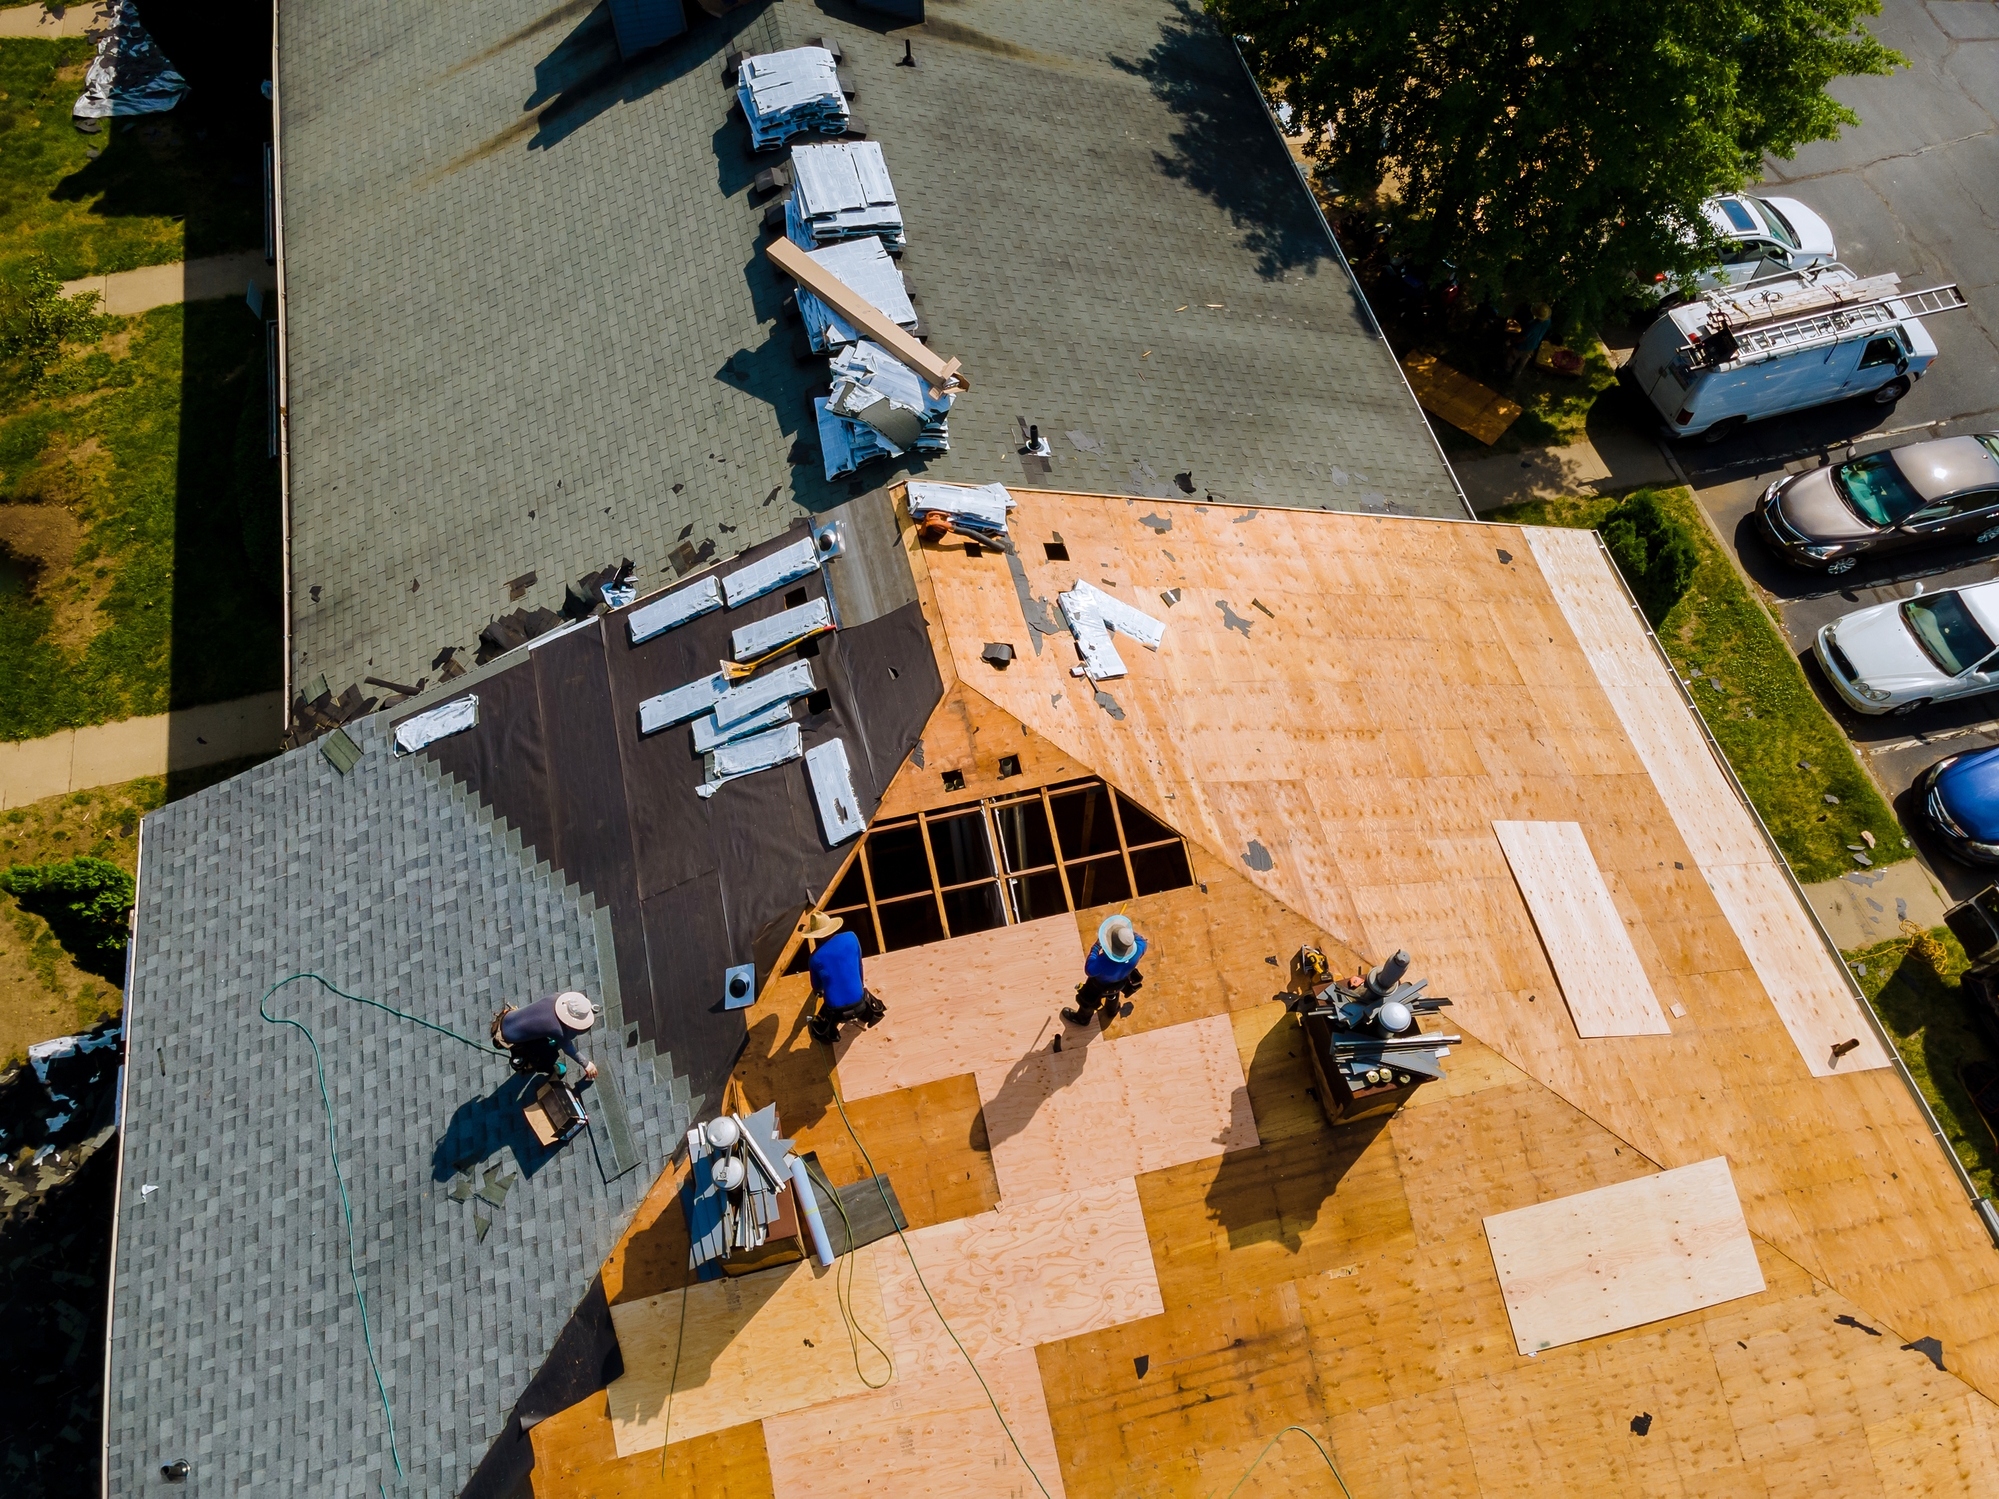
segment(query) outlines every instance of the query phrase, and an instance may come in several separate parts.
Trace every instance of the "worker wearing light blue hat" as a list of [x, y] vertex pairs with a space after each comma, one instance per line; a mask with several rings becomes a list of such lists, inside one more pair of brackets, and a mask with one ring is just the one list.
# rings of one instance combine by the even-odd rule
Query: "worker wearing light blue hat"
[[1077, 986], [1077, 1006], [1060, 1011], [1064, 1022], [1085, 1027], [1101, 1012], [1104, 1028], [1120, 1014], [1122, 1000], [1140, 989], [1144, 979], [1137, 967], [1146, 950], [1146, 940], [1136, 932], [1130, 920], [1121, 914], [1106, 919], [1100, 926], [1097, 937], [1086, 959], [1084, 981]]

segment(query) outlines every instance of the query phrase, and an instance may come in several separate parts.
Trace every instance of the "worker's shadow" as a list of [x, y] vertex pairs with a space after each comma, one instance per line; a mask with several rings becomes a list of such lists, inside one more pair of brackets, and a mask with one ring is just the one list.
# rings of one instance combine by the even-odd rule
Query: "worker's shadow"
[[1057, 1020], [1062, 1050], [1053, 1050], [1051, 1034], [1044, 1032], [1022, 1058], [1012, 1065], [998, 1090], [981, 1107], [986, 1147], [990, 1149], [1025, 1130], [1044, 1101], [1077, 1079], [1085, 1066], [1088, 1046], [1103, 1038], [1096, 1024], [1082, 1029]]
[[[446, 1182], [460, 1173], [475, 1173], [481, 1164], [510, 1149], [518, 1172], [529, 1179], [569, 1146], [543, 1146], [530, 1130], [523, 1112], [542, 1079], [526, 1074], [512, 1074], [486, 1096], [460, 1104], [434, 1150], [432, 1174], [435, 1181]], [[590, 1107], [590, 1090], [581, 1094], [586, 1112]]]

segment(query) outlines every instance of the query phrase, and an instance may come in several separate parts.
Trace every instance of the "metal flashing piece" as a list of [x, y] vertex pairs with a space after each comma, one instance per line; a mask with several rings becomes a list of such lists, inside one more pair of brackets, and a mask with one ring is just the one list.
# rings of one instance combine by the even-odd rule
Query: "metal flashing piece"
[[636, 645], [722, 606], [723, 600], [719, 580], [712, 574], [690, 586], [664, 595], [632, 611], [627, 617], [631, 644]]
[[695, 717], [711, 709], [729, 690], [727, 677], [718, 673], [642, 701], [639, 707], [639, 729], [642, 737]]
[[865, 825], [853, 790], [850, 767], [843, 740], [837, 737], [808, 751], [805, 756], [807, 771], [825, 835], [830, 845], [836, 845], [864, 831]]
[[832, 623], [831, 612], [826, 599], [822, 597], [736, 629], [731, 636], [732, 656], [739, 661], [761, 657], [787, 644], [830, 627]]
[[817, 566], [817, 546], [809, 535], [798, 542], [738, 569], [722, 578], [721, 583], [728, 607], [734, 608], [815, 571]]
[[726, 728], [770, 706], [812, 692], [815, 688], [811, 664], [809, 660], [791, 662], [776, 671], [752, 679], [723, 693], [712, 702], [715, 722], [719, 727]]
[[748, 735], [778, 726], [790, 720], [790, 705], [788, 700], [773, 705], [767, 709], [725, 726], [718, 724], [712, 712], [695, 719], [693, 725], [693, 744], [695, 754], [705, 756], [721, 745]]

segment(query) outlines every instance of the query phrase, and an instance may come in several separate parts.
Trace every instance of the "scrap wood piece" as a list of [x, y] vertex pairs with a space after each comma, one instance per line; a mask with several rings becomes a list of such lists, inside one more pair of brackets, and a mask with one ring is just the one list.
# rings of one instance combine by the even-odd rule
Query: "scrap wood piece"
[[[1022, 1199], [1009, 1195], [997, 1210], [907, 1232], [907, 1254], [887, 1254], [878, 1261], [880, 1292], [900, 1375], [916, 1377], [962, 1362], [952, 1331], [975, 1362], [1164, 1313], [1165, 1309], [1136, 1182], [1127, 1176], [1075, 1190]], [[911, 1268], [910, 1255], [921, 1272], [922, 1285]]]
[[[888, 1387], [765, 1419], [763, 1429], [770, 1490], [791, 1499], [879, 1499], [883, 1494], [1020, 1495], [1047, 1493], [1051, 1499], [1065, 1499], [1062, 1470], [1036, 1356], [1023, 1349], [980, 1362], [976, 1373], [962, 1360], [914, 1378], [901, 1374]], [[1022, 1453], [1041, 1481], [1038, 1488], [1022, 1461]]]
[[1421, 407], [1489, 446], [1495, 443], [1522, 413], [1521, 406], [1427, 354], [1411, 354], [1404, 362], [1404, 368]]
[[[658, 1449], [666, 1440], [666, 1400], [678, 1343], [682, 1377], [673, 1394], [671, 1439], [677, 1441], [867, 1391], [846, 1338], [839, 1334], [845, 1314], [839, 1288], [852, 1275], [844, 1298], [857, 1326], [886, 1347], [888, 1332], [878, 1286], [875, 1255], [902, 1252], [897, 1244], [867, 1246], [831, 1270], [808, 1261], [719, 1281], [698, 1282], [685, 1288], [684, 1335], [680, 1329], [684, 1291], [677, 1289], [610, 1307], [626, 1372], [610, 1384], [606, 1398], [617, 1456]], [[863, 1366], [873, 1380], [884, 1372], [862, 1342]], [[684, 1377], [689, 1369], [704, 1371], [698, 1381]]]
[[1765, 1284], [1726, 1157], [1717, 1158], [1484, 1218], [1484, 1226], [1519, 1351], [1523, 1356], [1762, 1292]]
[[723, 606], [720, 581], [712, 574], [694, 584], [656, 598], [633, 610], [627, 617], [630, 642], [636, 645]]
[[1671, 1029], [1579, 824], [1571, 822], [1495, 821], [1491, 824], [1531, 915], [1580, 1037], [1670, 1035]]
[[773, 240], [766, 251], [773, 265], [820, 299], [863, 334], [922, 377], [934, 395], [971, 389], [957, 359], [943, 359], [917, 340], [872, 303], [861, 297], [789, 238]]
[[440, 739], [472, 729], [478, 722], [478, 698], [475, 692], [404, 719], [394, 728], [394, 753], [399, 756], [414, 752]]

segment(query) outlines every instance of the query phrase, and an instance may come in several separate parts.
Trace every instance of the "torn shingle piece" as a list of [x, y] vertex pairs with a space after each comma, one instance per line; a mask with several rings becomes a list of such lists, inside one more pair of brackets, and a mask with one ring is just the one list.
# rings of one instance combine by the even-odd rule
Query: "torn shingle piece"
[[719, 580], [711, 575], [690, 586], [665, 595], [634, 610], [626, 617], [631, 643], [636, 645], [722, 606], [723, 602]]

